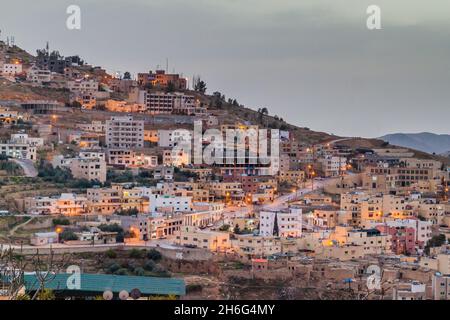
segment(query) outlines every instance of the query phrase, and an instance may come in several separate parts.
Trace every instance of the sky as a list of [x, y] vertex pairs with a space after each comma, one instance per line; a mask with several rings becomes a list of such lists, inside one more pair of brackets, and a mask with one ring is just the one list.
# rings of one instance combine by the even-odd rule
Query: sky
[[[62, 55], [78, 54], [90, 64], [104, 66], [109, 72], [128, 71], [134, 74], [165, 66], [168, 58], [170, 70], [188, 76], [199, 75], [207, 84], [208, 92], [220, 91], [228, 98], [236, 98], [238, 102], [252, 108], [267, 107], [270, 114], [277, 115], [294, 124], [342, 136], [376, 137], [395, 132], [429, 132], [450, 134], [450, 0], [421, 1], [417, 0], [54, 0], [18, 0], [12, 1], [0, 0], [0, 18], [1, 40], [14, 35], [16, 44], [33, 53], [49, 41], [51, 49], [59, 50]], [[66, 8], [73, 3], [81, 8], [81, 30], [66, 29]], [[367, 7], [374, 4], [381, 8], [381, 30], [370, 30], [366, 27]]]

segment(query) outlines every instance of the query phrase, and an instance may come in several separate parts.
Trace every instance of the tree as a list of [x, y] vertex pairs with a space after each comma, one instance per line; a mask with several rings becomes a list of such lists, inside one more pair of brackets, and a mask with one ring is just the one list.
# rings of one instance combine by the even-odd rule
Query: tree
[[65, 241], [73, 241], [78, 240], [78, 238], [75, 233], [69, 230], [64, 230], [60, 235], [60, 240]]
[[198, 78], [194, 85], [194, 90], [198, 92], [205, 93], [207, 88], [205, 82], [199, 78]]
[[126, 80], [131, 80], [131, 76], [130, 72], [126, 71], [124, 74], [123, 79]]
[[430, 248], [439, 247], [445, 244], [446, 242], [446, 238], [444, 234], [440, 234], [432, 237], [428, 242], [425, 247], [425, 252], [428, 256], [430, 253]]
[[162, 256], [160, 252], [155, 249], [151, 249], [147, 254], [147, 258], [154, 261], [158, 261], [161, 260]]

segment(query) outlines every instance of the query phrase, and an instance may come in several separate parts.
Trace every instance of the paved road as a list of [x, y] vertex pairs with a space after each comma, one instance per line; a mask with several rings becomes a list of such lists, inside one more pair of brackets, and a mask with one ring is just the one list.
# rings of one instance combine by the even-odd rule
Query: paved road
[[12, 159], [15, 163], [21, 166], [24, 171], [25, 175], [28, 177], [36, 177], [38, 174], [38, 172], [34, 166], [34, 164], [31, 160], [25, 159]]

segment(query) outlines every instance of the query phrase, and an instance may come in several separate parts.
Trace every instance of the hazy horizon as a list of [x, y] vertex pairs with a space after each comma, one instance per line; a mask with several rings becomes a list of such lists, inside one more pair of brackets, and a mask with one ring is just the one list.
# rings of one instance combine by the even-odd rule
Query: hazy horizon
[[[36, 49], [41, 48], [49, 41], [51, 50], [58, 50], [64, 55], [79, 54], [87, 63], [104, 67], [109, 71], [129, 71], [133, 74], [155, 69], [157, 65], [164, 69], [168, 57], [170, 69], [190, 77], [199, 75], [206, 81], [209, 93], [218, 91], [253, 109], [267, 107], [271, 115], [278, 115], [293, 124], [342, 136], [378, 137], [394, 133], [413, 133], [430, 132], [438, 134], [450, 134], [448, 127], [450, 92], [450, 42], [449, 1], [437, 0], [433, 3], [411, 3], [405, 0], [387, 1], [350, 0], [339, 3], [331, 0], [279, 1], [257, 0], [188, 0], [136, 0], [58, 1], [44, 0], [37, 2], [17, 0], [3, 5], [0, 14], [1, 39], [14, 35], [17, 45], [34, 54]], [[366, 27], [366, 7], [371, 4], [380, 5], [382, 12], [382, 30], [369, 31]], [[66, 9], [71, 3], [81, 6], [81, 30], [68, 30], [65, 25], [67, 16]]]

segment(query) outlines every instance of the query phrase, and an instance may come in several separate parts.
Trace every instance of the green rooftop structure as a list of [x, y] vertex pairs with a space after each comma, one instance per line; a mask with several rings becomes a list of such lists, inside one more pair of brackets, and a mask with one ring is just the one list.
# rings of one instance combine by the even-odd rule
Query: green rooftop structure
[[[115, 295], [124, 290], [129, 293], [134, 289], [138, 289], [142, 296], [160, 296], [169, 295], [182, 296], [186, 294], [186, 289], [184, 280], [180, 279], [153, 277], [139, 276], [125, 276], [101, 274], [80, 274], [80, 287], [76, 289], [69, 288], [71, 282], [68, 278], [73, 274], [61, 273], [56, 275], [54, 279], [45, 284], [45, 289], [49, 289], [62, 295], [71, 296], [96, 296], [101, 295], [106, 291], [110, 291]], [[27, 292], [32, 292], [39, 289], [39, 282], [35, 274], [26, 274], [24, 277], [25, 288]]]

